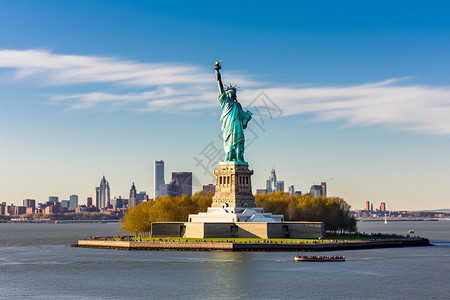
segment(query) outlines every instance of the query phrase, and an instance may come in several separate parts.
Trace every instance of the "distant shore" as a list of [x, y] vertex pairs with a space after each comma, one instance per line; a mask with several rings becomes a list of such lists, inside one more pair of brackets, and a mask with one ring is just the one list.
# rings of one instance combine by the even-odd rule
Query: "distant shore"
[[57, 223], [55, 224], [62, 223], [117, 223], [120, 221], [118, 220], [54, 220], [44, 219], [38, 220], [40, 219], [34, 220], [25, 220], [19, 219], [21, 220], [17, 220], [11, 219], [13, 220], [0, 220], [0, 223]]
[[[438, 221], [441, 219], [445, 220], [449, 218], [409, 218], [411, 219], [405, 218], [388, 218], [387, 217], [386, 222], [396, 222], [415, 221]], [[362, 219], [357, 219], [357, 222], [383, 222], [386, 220], [383, 218], [366, 218]]]
[[328, 251], [347, 250], [364, 249], [385, 248], [402, 247], [425, 246], [431, 246], [428, 239], [424, 238], [399, 238], [397, 239], [363, 240], [345, 240], [323, 243], [283, 242], [285, 243], [267, 241], [263, 242], [220, 242], [204, 241], [200, 242], [190, 241], [125, 241], [99, 240], [93, 240], [89, 239], [83, 240], [78, 240], [77, 244], [71, 245], [75, 247], [125, 250], [150, 250], [154, 251], [163, 250], [196, 251]]

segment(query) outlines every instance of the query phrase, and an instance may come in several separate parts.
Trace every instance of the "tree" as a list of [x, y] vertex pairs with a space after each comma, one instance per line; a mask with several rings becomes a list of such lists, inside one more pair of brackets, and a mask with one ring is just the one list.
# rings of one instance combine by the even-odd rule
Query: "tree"
[[122, 224], [121, 228], [129, 234], [143, 235], [151, 232], [151, 223], [156, 222], [184, 222], [188, 220], [189, 214], [195, 214], [202, 211], [206, 211], [207, 207], [211, 206], [213, 194], [203, 195], [202, 192], [197, 192], [191, 197], [184, 195], [175, 197], [169, 196], [158, 198], [153, 201], [142, 202], [138, 206], [129, 208], [128, 212], [126, 212], [122, 220]]
[[[255, 199], [256, 205], [263, 208], [267, 212], [284, 215], [287, 221], [306, 221], [325, 222], [325, 230], [334, 231], [356, 231], [356, 220], [349, 214], [350, 210], [350, 206], [342, 198], [334, 197], [324, 197], [320, 196], [314, 198], [309, 195], [291, 195], [287, 193], [280, 192], [276, 192], [271, 194], [256, 194]], [[151, 233], [151, 223], [156, 222], [187, 222], [189, 214], [195, 214], [199, 212], [204, 212], [211, 206], [213, 194], [203, 195], [202, 192], [197, 192], [191, 197], [184, 195], [175, 197], [169, 196], [162, 197], [155, 200], [141, 203], [135, 207], [131, 207], [122, 219], [122, 229], [131, 234], [141, 235]]]
[[304, 195], [292, 195], [281, 192], [276, 192], [269, 194], [258, 194], [255, 196], [256, 206], [264, 208], [265, 212], [270, 212], [276, 214], [284, 214], [286, 221], [306, 221], [325, 222], [325, 230], [336, 231], [356, 231], [356, 220], [350, 214], [350, 206], [342, 198], [334, 197], [329, 198], [321, 196], [314, 198], [308, 194]]

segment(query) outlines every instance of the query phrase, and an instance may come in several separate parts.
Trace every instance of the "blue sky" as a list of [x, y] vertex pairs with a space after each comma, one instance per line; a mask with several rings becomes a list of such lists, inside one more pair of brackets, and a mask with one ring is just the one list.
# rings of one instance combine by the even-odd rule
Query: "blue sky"
[[[195, 186], [211, 183], [211, 178], [194, 161], [209, 144], [219, 147], [220, 111], [216, 101], [217, 88], [212, 67], [217, 59], [222, 59], [224, 81], [238, 84], [241, 88], [237, 98], [252, 111], [259, 110], [247, 131], [246, 159], [254, 170], [253, 189], [262, 188], [274, 163], [278, 178], [304, 192], [314, 183], [334, 178], [329, 184], [329, 194], [345, 198], [356, 209], [363, 208], [365, 201], [386, 202], [388, 209], [433, 209], [449, 207], [450, 191], [446, 187], [449, 181], [450, 109], [449, 59], [450, 47], [450, 5], [445, 2], [402, 1], [286, 2], [197, 2], [189, 4], [171, 1], [0, 1], [0, 201], [19, 204], [26, 198], [34, 198], [43, 203], [51, 194], [67, 200], [70, 194], [79, 194], [81, 203], [93, 194], [103, 174], [111, 184], [111, 195], [127, 197], [132, 181], [138, 189], [153, 194], [153, 161], [163, 159], [166, 163], [166, 182], [172, 171], [193, 171]], [[272, 118], [262, 116], [261, 91], [275, 110]]]

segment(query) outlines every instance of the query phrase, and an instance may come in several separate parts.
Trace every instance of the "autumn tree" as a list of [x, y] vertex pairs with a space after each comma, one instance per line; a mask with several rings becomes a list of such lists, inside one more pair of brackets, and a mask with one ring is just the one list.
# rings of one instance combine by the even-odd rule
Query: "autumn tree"
[[151, 223], [156, 222], [184, 222], [188, 220], [189, 214], [195, 214], [202, 211], [206, 211], [207, 207], [211, 206], [213, 194], [203, 195], [202, 192], [197, 192], [191, 198], [187, 195], [183, 195], [175, 197], [167, 196], [158, 198], [153, 201], [142, 202], [138, 206], [129, 208], [128, 212], [126, 212], [122, 220], [122, 224], [121, 228], [129, 234], [143, 235], [151, 232]]
[[325, 230], [334, 231], [356, 231], [356, 220], [350, 214], [350, 206], [342, 198], [334, 197], [327, 198], [322, 196], [314, 197], [308, 194], [304, 195], [293, 195], [281, 192], [276, 192], [269, 194], [256, 194], [255, 199], [256, 205], [263, 208], [267, 212], [284, 215], [287, 221], [306, 221], [325, 222]]

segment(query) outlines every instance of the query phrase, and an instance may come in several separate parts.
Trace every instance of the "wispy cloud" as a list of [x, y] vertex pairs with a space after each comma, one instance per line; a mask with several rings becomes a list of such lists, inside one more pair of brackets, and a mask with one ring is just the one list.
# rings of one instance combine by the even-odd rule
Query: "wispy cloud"
[[[118, 58], [71, 55], [61, 55], [42, 50], [1, 50], [0, 55], [0, 68], [9, 69], [12, 80], [20, 81], [32, 80], [43, 86], [66, 86], [67, 94], [56, 94], [50, 97], [50, 102], [67, 104], [71, 109], [89, 109], [99, 104], [122, 105], [132, 105], [135, 110], [144, 111], [188, 110], [212, 107], [216, 105], [217, 90], [213, 73], [209, 70], [196, 65], [182, 64], [154, 64], [123, 60]], [[322, 85], [306, 86], [291, 86], [271, 84], [272, 88], [263, 90], [283, 111], [283, 115], [296, 115], [308, 113], [316, 116], [318, 121], [340, 120], [351, 126], [380, 124], [403, 130], [426, 134], [450, 134], [450, 86], [435, 87], [423, 85], [410, 85], [398, 82], [409, 78], [395, 78], [379, 82], [345, 86], [326, 86]], [[240, 101], [247, 105], [259, 94], [263, 83], [254, 80], [249, 76], [227, 72], [225, 76], [245, 87], [239, 94]], [[71, 85], [90, 83], [92, 87], [89, 92], [81, 93], [71, 92]], [[112, 88], [108, 91], [96, 90], [99, 83], [109, 84]], [[117, 86], [122, 87], [126, 92], [113, 92]]]
[[[377, 83], [342, 87], [338, 86], [320, 86], [297, 88], [271, 88], [263, 91], [272, 98], [283, 111], [283, 115], [315, 114], [318, 121], [342, 120], [350, 126], [382, 124], [397, 129], [426, 134], [450, 134], [450, 87], [434, 87], [419, 85], [395, 85], [400, 79]], [[253, 91], [244, 91], [246, 98], [251, 99], [258, 94]]]

